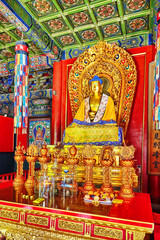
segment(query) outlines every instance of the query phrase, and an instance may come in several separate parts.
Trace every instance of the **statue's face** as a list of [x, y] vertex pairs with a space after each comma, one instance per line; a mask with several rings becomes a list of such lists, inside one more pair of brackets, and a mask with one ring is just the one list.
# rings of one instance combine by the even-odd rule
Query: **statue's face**
[[102, 87], [101, 86], [100, 82], [98, 81], [94, 81], [92, 82], [91, 83], [91, 91], [95, 93], [99, 93]]

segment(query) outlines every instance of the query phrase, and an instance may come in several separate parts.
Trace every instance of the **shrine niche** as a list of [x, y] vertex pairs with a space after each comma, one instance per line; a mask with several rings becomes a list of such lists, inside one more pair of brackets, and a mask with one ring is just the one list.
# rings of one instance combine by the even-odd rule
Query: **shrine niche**
[[102, 79], [104, 84], [103, 88], [103, 92], [111, 96], [114, 102], [117, 119], [117, 124], [123, 128], [124, 137], [126, 135], [127, 127], [129, 122], [133, 100], [136, 86], [137, 77], [137, 73], [135, 64], [131, 56], [123, 49], [115, 45], [108, 44], [102, 41], [100, 41], [96, 46], [91, 47], [79, 56], [79, 57], [74, 63], [70, 72], [68, 86], [69, 84], [69, 93], [71, 102], [71, 106], [73, 118], [79, 107], [82, 100], [89, 96], [89, 86], [88, 82], [96, 75], [97, 75]]

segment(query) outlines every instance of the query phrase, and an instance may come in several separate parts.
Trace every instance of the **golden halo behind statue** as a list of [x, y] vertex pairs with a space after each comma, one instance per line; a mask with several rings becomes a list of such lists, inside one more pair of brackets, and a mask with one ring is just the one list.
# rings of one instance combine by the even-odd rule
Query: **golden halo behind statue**
[[79, 57], [74, 63], [70, 72], [69, 77], [69, 92], [70, 96], [71, 106], [73, 117], [78, 109], [83, 99], [89, 96], [90, 89], [88, 84], [91, 79], [97, 74], [104, 82], [103, 91], [104, 93], [110, 95], [113, 99], [115, 105], [115, 109], [117, 120], [118, 125], [123, 127], [124, 133], [125, 135], [129, 121], [132, 104], [136, 85], [137, 77], [136, 67], [134, 62], [130, 54], [123, 49], [115, 45], [110, 44], [100, 41], [96, 46], [91, 47], [79, 56]]

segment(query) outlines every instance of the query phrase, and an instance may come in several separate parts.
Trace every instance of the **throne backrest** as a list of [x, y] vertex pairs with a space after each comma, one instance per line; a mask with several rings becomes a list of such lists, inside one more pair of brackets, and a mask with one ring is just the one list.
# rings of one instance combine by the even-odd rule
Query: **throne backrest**
[[103, 92], [110, 95], [114, 102], [117, 119], [117, 124], [123, 128], [124, 136], [126, 133], [129, 121], [135, 90], [137, 78], [137, 73], [135, 64], [132, 58], [128, 52], [121, 48], [117, 46], [112, 44], [108, 44], [102, 41], [100, 41], [96, 46], [91, 47], [79, 56], [79, 57], [74, 63], [70, 72], [69, 77], [69, 92], [70, 96], [72, 113], [73, 117], [74, 117], [83, 99], [89, 96], [89, 81], [97, 74], [103, 81], [104, 85]]

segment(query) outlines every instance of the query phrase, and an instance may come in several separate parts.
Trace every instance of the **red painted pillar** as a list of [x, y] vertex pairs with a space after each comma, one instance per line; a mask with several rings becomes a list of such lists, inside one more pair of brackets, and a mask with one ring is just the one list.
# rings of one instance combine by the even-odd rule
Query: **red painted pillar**
[[23, 148], [26, 150], [27, 150], [28, 144], [29, 142], [27, 138], [28, 135], [25, 133], [22, 134], [22, 128], [23, 127], [17, 129], [17, 135], [16, 146], [20, 145], [25, 147]]
[[73, 64], [76, 59], [74, 58], [75, 59], [62, 60], [62, 100], [61, 117], [61, 137], [62, 139], [63, 133], [65, 129], [72, 121], [72, 113], [71, 111], [69, 98], [68, 83], [69, 73], [71, 69]]
[[151, 196], [151, 199], [152, 203], [156, 204], [160, 203], [160, 176], [150, 175], [149, 174], [148, 189], [148, 190]]
[[60, 62], [56, 62], [54, 63], [53, 78], [53, 88], [52, 105], [52, 114], [51, 131], [51, 144], [55, 144], [60, 141], [61, 141], [61, 111], [62, 93], [62, 63]]

